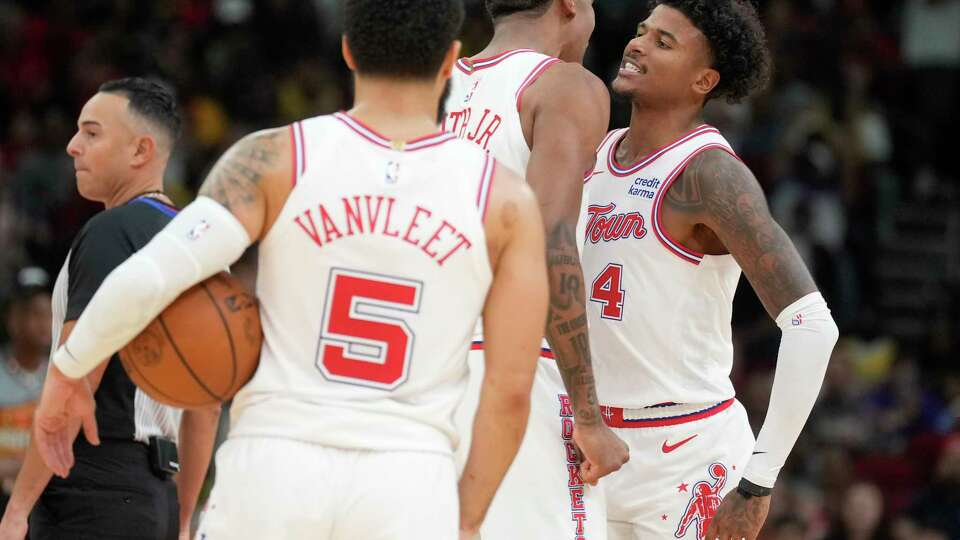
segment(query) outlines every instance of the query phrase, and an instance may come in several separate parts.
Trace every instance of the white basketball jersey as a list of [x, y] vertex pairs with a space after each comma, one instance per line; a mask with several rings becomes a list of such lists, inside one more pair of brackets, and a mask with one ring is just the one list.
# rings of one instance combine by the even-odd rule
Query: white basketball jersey
[[[485, 150], [495, 157], [499, 163], [506, 166], [523, 177], [525, 175], [531, 152], [523, 133], [520, 112], [524, 92], [550, 67], [562, 61], [526, 48], [502, 52], [492, 57], [481, 59], [459, 59], [453, 72], [450, 93], [445, 105], [442, 127], [464, 140], [469, 141]], [[474, 339], [478, 347], [482, 344], [482, 326], [478, 324]], [[544, 339], [542, 344], [543, 354], [550, 355], [548, 343]]]
[[598, 150], [597, 172], [586, 185], [587, 210], [583, 262], [587, 291], [592, 354], [598, 393], [606, 405], [637, 408], [666, 403], [696, 403], [719, 402], [735, 395], [729, 378], [733, 355], [731, 332], [732, 302], [741, 271], [732, 255], [712, 256], [697, 253], [672, 240], [661, 226], [660, 211], [668, 189], [693, 157], [707, 149], [719, 149], [734, 154], [729, 144], [714, 127], [703, 125], [630, 167], [619, 166], [613, 157], [627, 129], [612, 131]]
[[264, 339], [260, 364], [251, 382], [235, 397], [231, 436], [259, 436], [288, 438], [341, 448], [451, 452], [456, 441], [451, 417], [464, 389], [471, 336], [492, 279], [483, 224], [495, 162], [485, 153], [445, 132], [404, 143], [392, 142], [348, 115], [342, 113], [305, 120], [290, 127], [295, 150], [295, 185], [276, 221], [259, 246], [257, 288]]
[[530, 156], [530, 149], [523, 135], [520, 115], [523, 93], [551, 66], [562, 61], [556, 58], [541, 54], [528, 49], [521, 49], [504, 52], [486, 59], [459, 59], [451, 79], [451, 91], [445, 106], [444, 129], [452, 132], [462, 139], [470, 141], [491, 153], [501, 163], [521, 175], [525, 174]]

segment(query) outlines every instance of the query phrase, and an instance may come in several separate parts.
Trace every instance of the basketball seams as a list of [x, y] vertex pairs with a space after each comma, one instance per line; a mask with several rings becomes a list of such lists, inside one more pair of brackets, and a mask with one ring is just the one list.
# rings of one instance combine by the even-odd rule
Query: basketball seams
[[121, 363], [128, 372], [133, 369], [138, 376], [136, 381], [134, 381], [137, 386], [145, 385], [150, 387], [151, 392], [162, 396], [170, 403], [175, 403], [179, 405], [187, 405], [185, 400], [177, 399], [163, 391], [151, 382], [139, 368], [133, 359], [128, 360], [126, 354], [122, 352], [119, 355]]
[[223, 399], [215, 393], [211, 391], [186, 360], [181, 352], [163, 319], [162, 313], [157, 319], [177, 357], [186, 370], [198, 385], [209, 395], [214, 399], [221, 402]]
[[208, 287], [207, 282], [201, 284], [204, 291], [209, 298], [222, 322], [227, 335], [227, 340], [230, 346], [231, 360], [231, 371], [230, 382], [227, 388], [228, 393], [234, 386], [238, 372], [236, 348], [232, 332], [228, 321], [221, 309], [219, 304], [211, 292]]
[[[248, 293], [241, 283], [226, 272], [222, 272], [187, 290], [156, 317], [149, 326], [119, 352], [119, 359], [135, 384], [156, 401], [175, 407], [197, 407], [228, 400], [248, 381], [256, 370], [263, 338], [258, 315], [258, 303], [255, 296], [246, 297]], [[144, 350], [148, 352], [143, 364], [138, 363]], [[208, 304], [217, 312], [215, 319]], [[151, 335], [147, 341], [142, 340], [145, 334]], [[229, 352], [222, 343], [227, 339]], [[182, 369], [175, 367], [178, 362]]]

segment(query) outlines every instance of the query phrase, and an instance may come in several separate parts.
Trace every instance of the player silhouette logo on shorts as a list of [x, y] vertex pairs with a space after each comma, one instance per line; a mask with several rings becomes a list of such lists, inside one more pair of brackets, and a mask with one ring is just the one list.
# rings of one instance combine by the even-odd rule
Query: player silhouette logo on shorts
[[722, 501], [720, 493], [726, 483], [727, 469], [723, 464], [714, 463], [709, 467], [708, 471], [715, 481], [711, 484], [706, 481], [699, 481], [693, 485], [691, 498], [675, 533], [675, 538], [683, 538], [686, 534], [689, 527], [693, 522], [697, 520], [696, 536], [697, 540], [704, 540], [706, 532]]

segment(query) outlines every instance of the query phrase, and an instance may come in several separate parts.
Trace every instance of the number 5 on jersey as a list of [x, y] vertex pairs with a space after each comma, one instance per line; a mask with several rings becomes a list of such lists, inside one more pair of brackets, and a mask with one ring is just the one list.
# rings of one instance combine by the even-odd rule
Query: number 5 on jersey
[[407, 380], [414, 344], [414, 332], [406, 322], [404, 314], [418, 314], [422, 292], [422, 282], [335, 268], [331, 270], [317, 355], [317, 367], [328, 380], [388, 390], [394, 389]]
[[620, 264], [609, 263], [593, 282], [591, 289], [591, 295], [590, 300], [602, 304], [601, 318], [622, 321], [625, 293], [621, 285], [623, 268]]

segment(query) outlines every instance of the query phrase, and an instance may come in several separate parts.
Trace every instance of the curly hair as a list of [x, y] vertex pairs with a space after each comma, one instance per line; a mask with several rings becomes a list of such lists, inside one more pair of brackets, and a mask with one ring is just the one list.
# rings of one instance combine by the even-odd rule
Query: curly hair
[[345, 0], [344, 5], [344, 31], [359, 72], [370, 75], [418, 79], [429, 78], [436, 75], [451, 44], [459, 33], [464, 17], [463, 0]]
[[755, 6], [748, 0], [653, 0], [653, 6], [665, 5], [680, 11], [704, 34], [711, 48], [715, 68], [720, 74], [720, 82], [706, 99], [725, 98], [730, 103], [737, 103], [755, 91], [763, 89], [771, 79], [772, 63], [766, 40], [766, 34]]

